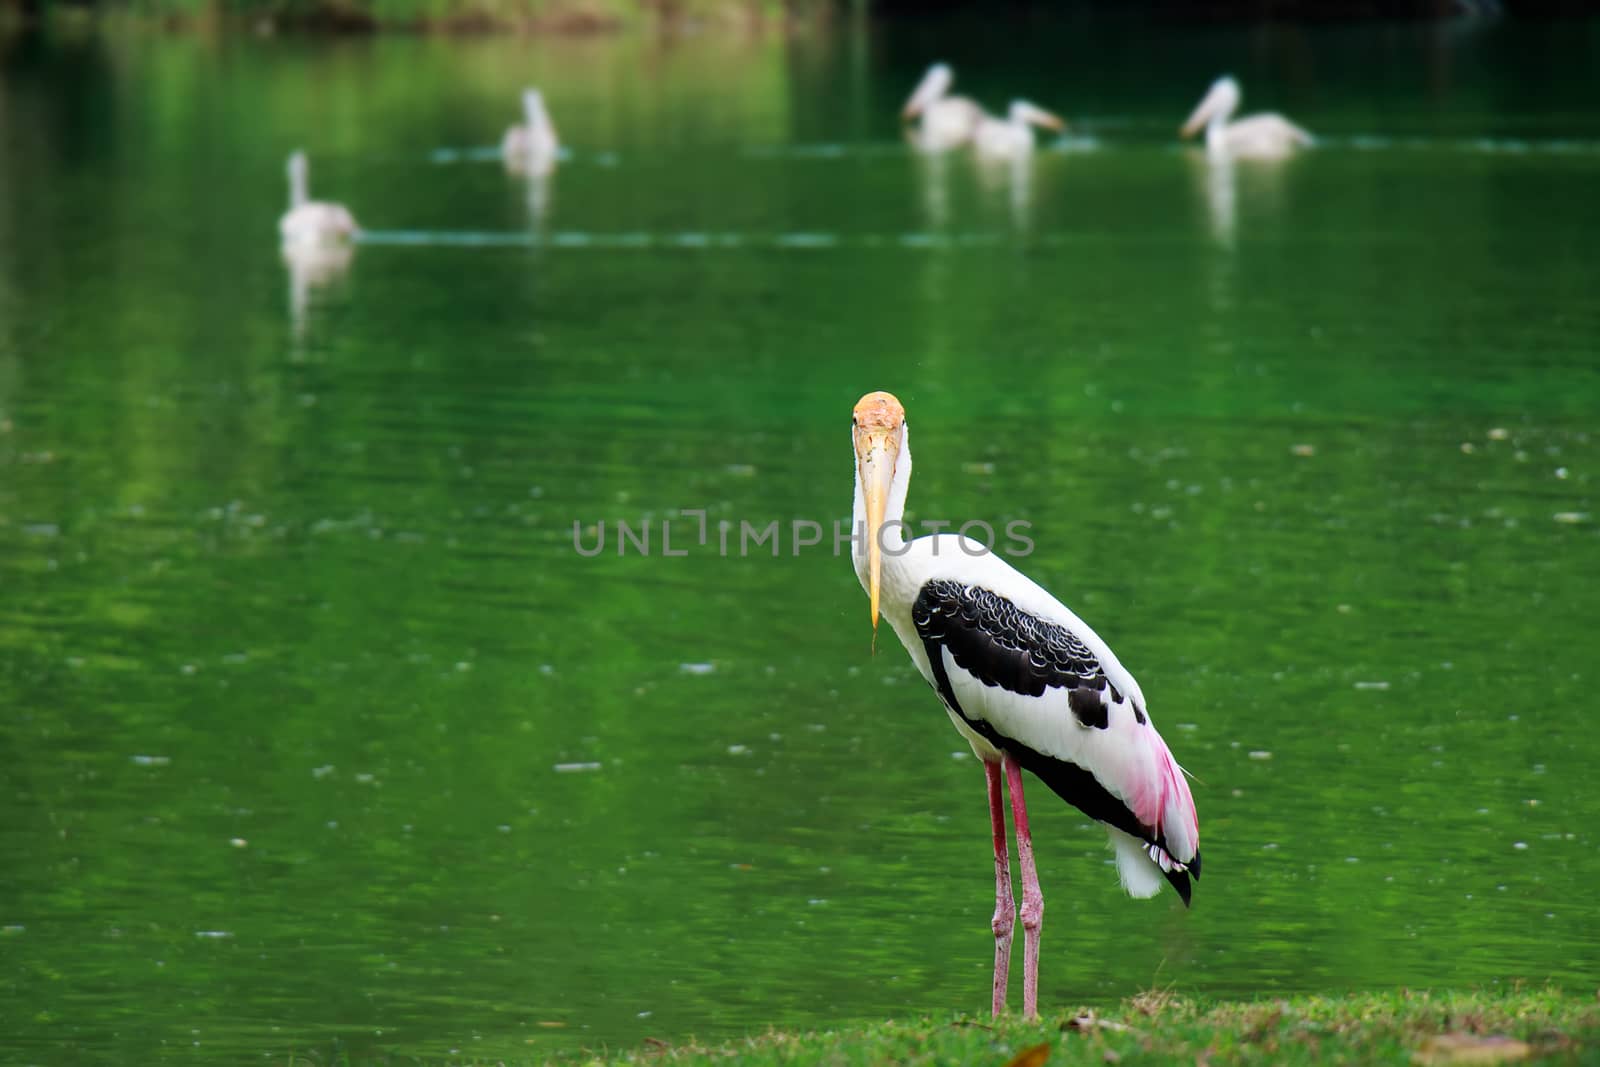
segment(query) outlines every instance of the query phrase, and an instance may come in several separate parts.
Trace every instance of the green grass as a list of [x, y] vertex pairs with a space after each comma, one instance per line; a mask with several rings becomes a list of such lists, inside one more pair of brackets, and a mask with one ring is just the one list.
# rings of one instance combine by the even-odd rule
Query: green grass
[[[1104, 1064], [1488, 1063], [1507, 1062], [1600, 1063], [1600, 999], [1547, 989], [1498, 993], [1445, 993], [1405, 992], [1233, 1002], [1198, 1001], [1162, 993], [1144, 994], [1107, 1011], [1075, 1010], [1033, 1021], [968, 1017], [881, 1022], [858, 1029], [795, 1033], [770, 1033], [720, 1045], [654, 1043], [629, 1052], [584, 1058], [589, 1063], [898, 1064]], [[1046, 1045], [1047, 1060], [1027, 1053]]]
[[[572, 33], [602, 32], [638, 28], [692, 25], [743, 27], [826, 16], [835, 12], [836, 0], [98, 0], [89, 4], [42, 0], [40, 9], [48, 17], [78, 20], [92, 14], [152, 19], [168, 27], [221, 24], [236, 20], [250, 26], [308, 30], [513, 31]], [[0, 14], [20, 12], [19, 0], [0, 0]]]

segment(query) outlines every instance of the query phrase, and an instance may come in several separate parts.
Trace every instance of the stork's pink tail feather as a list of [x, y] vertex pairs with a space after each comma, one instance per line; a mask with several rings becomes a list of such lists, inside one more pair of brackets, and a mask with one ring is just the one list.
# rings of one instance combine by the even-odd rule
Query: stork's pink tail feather
[[1153, 725], [1149, 725], [1139, 733], [1150, 749], [1154, 775], [1143, 781], [1132, 800], [1133, 811], [1142, 824], [1156, 829], [1159, 837], [1165, 841], [1171, 862], [1185, 867], [1199, 855], [1198, 818], [1194, 800], [1183, 772]]

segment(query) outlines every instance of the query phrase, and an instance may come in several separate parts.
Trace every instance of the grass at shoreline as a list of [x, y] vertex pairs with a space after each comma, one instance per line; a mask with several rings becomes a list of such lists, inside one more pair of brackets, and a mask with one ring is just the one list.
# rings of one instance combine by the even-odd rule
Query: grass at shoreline
[[[859, 1029], [788, 1034], [776, 1032], [718, 1045], [654, 1043], [628, 1052], [580, 1057], [587, 1063], [896, 1064], [1075, 1064], [1224, 1064], [1369, 1063], [1468, 1064], [1511, 1062], [1600, 1063], [1600, 1000], [1594, 992], [1579, 995], [1546, 989], [1498, 993], [1400, 992], [1228, 1002], [1202, 1001], [1160, 993], [1144, 994], [1103, 1012], [1073, 1010], [1025, 1023], [1013, 1017], [996, 1021], [981, 1017], [933, 1018], [872, 1024]], [[1047, 1061], [1024, 1054], [1047, 1045]]]
[[44, 21], [71, 24], [108, 22], [121, 26], [148, 24], [164, 29], [239, 28], [256, 32], [285, 31], [348, 33], [352, 32], [589, 34], [645, 29], [724, 27], [743, 30], [832, 17], [841, 9], [838, 0], [104, 0], [99, 4], [62, 3], [55, 0], [37, 0], [34, 7], [15, 0], [0, 0], [0, 27]]

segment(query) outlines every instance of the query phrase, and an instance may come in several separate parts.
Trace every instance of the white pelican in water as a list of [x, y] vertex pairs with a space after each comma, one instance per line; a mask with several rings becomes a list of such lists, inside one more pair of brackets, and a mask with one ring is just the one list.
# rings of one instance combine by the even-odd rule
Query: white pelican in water
[[1024, 100], [1013, 100], [1006, 119], [1000, 119], [984, 114], [980, 120], [974, 134], [974, 146], [980, 156], [995, 159], [1025, 158], [1034, 150], [1033, 125], [1058, 132], [1065, 130], [1065, 123], [1057, 116]]
[[509, 126], [503, 137], [501, 148], [506, 168], [515, 173], [546, 177], [553, 171], [558, 157], [559, 145], [555, 129], [543, 101], [542, 95], [537, 89], [526, 89], [522, 96], [525, 124]]
[[1166, 880], [1187, 904], [1201, 869], [1197, 813], [1184, 775], [1154, 726], [1139, 685], [1095, 632], [1058, 600], [977, 542], [954, 533], [905, 540], [903, 518], [912, 466], [904, 408], [885, 391], [862, 397], [853, 411], [852, 434], [856, 465], [852, 534], [853, 565], [870, 599], [874, 631], [881, 611], [985, 769], [995, 857], [996, 907], [992, 923], [996, 944], [992, 1008], [997, 1016], [1005, 1006], [1014, 913], [1001, 786], [1003, 776], [1009, 792], [1023, 884], [1024, 1014], [1036, 1016], [1038, 949], [1043, 910], [1022, 788], [1022, 770], [1030, 772], [1066, 801], [1107, 826], [1122, 885], [1134, 897], [1153, 897]]
[[1307, 132], [1275, 112], [1248, 116], [1233, 122], [1228, 121], [1240, 105], [1242, 94], [1237, 81], [1229, 75], [1216, 80], [1179, 131], [1181, 136], [1190, 137], [1204, 127], [1208, 155], [1241, 158], [1275, 159], [1287, 156], [1297, 148], [1311, 145], [1314, 138]]
[[304, 152], [296, 150], [288, 159], [289, 209], [280, 219], [279, 226], [282, 247], [286, 253], [294, 254], [349, 242], [360, 230], [348, 209], [341, 204], [308, 200], [308, 163]]
[[985, 116], [981, 108], [969, 98], [946, 95], [953, 81], [953, 72], [947, 64], [937, 63], [930, 67], [903, 108], [902, 118], [907, 121], [921, 116], [915, 140], [919, 147], [932, 151], [941, 151], [957, 147], [968, 142], [974, 135], [980, 122]]

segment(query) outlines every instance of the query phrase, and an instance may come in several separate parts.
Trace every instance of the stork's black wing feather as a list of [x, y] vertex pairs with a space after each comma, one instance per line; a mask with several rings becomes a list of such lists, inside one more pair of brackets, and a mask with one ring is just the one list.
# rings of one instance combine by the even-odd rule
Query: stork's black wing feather
[[1031, 697], [1041, 697], [1049, 687], [1071, 690], [1071, 708], [1085, 725], [1105, 729], [1108, 724], [1105, 693], [1119, 705], [1125, 696], [1108, 682], [1105, 672], [1091, 650], [1067, 628], [1020, 609], [1008, 599], [986, 589], [946, 579], [934, 579], [923, 586], [913, 606], [913, 622], [924, 643], [936, 643], [948, 650], [958, 665], [986, 685]]

